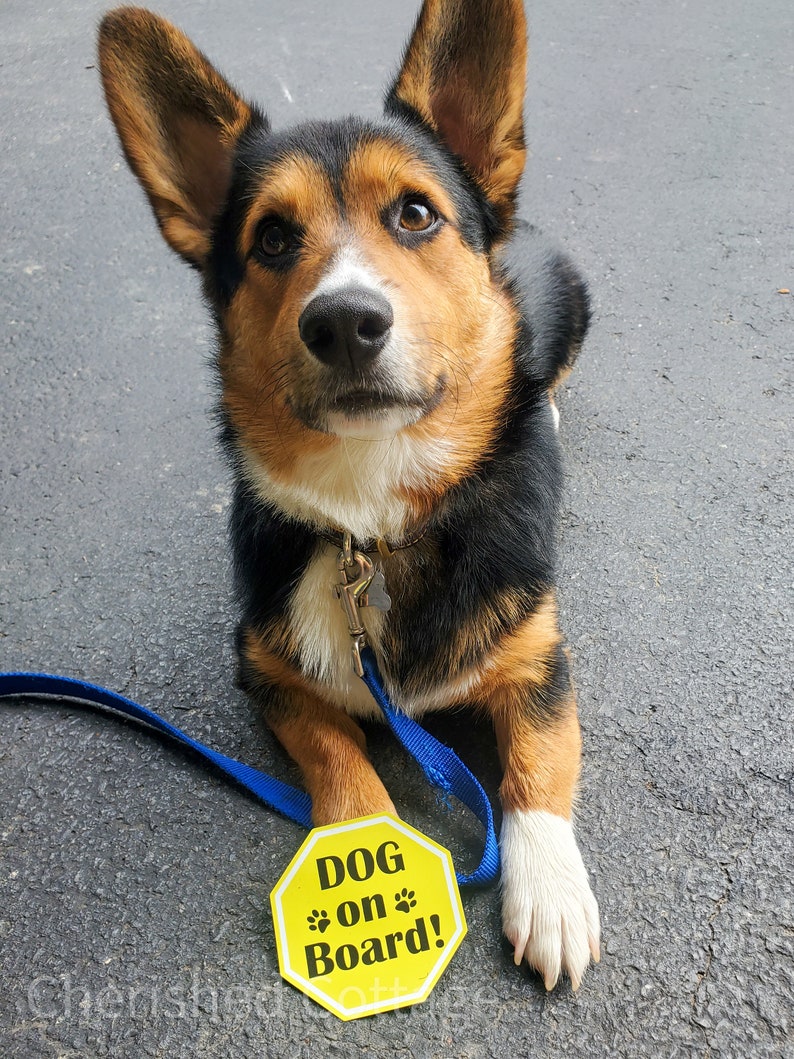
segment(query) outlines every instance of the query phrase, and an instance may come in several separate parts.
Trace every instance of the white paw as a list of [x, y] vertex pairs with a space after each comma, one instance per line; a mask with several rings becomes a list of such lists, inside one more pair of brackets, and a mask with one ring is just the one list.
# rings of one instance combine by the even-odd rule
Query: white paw
[[524, 959], [540, 973], [548, 990], [554, 987], [562, 971], [569, 975], [573, 989], [577, 990], [591, 956], [598, 963], [600, 932], [598, 906], [590, 888], [587, 874], [569, 820], [544, 811], [513, 811], [504, 814], [501, 836], [503, 909], [503, 931], [514, 947], [516, 966]]

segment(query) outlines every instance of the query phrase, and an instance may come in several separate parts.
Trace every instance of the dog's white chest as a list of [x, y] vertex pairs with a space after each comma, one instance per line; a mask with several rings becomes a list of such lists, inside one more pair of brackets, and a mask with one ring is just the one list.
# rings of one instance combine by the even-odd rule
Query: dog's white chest
[[275, 480], [252, 450], [243, 449], [245, 474], [262, 499], [299, 521], [321, 528], [330, 526], [344, 528], [360, 541], [378, 538], [400, 540], [413, 514], [406, 494], [413, 490], [421, 491], [443, 473], [449, 454], [442, 438], [432, 446], [401, 433], [380, 440], [345, 438], [330, 450], [306, 455], [298, 460], [289, 480]]

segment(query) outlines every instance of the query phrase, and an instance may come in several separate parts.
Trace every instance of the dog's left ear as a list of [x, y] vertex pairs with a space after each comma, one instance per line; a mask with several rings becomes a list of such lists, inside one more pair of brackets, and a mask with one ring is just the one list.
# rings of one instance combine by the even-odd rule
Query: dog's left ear
[[386, 99], [386, 112], [410, 118], [418, 116], [458, 156], [496, 210], [502, 226], [509, 227], [513, 214], [516, 191], [525, 163], [523, 108], [526, 74], [527, 34], [523, 0], [425, 0], [404, 58], [402, 68]]

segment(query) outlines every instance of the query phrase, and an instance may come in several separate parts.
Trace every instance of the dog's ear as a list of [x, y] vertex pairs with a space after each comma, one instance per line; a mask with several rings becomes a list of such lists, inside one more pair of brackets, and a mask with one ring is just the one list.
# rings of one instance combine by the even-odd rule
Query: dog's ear
[[458, 156], [496, 210], [502, 225], [509, 225], [512, 218], [515, 196], [525, 161], [523, 110], [526, 74], [527, 34], [523, 0], [425, 0], [404, 58], [402, 68], [386, 99], [387, 113], [419, 117]]
[[126, 158], [147, 193], [163, 235], [172, 248], [194, 265], [202, 266], [208, 254], [212, 222], [225, 203], [230, 183], [235, 145], [242, 131], [254, 120], [264, 125], [264, 119], [244, 102], [183, 33], [162, 18], [142, 9], [129, 7], [115, 10], [104, 17], [99, 30], [99, 58], [101, 75], [110, 112], [117, 129]]

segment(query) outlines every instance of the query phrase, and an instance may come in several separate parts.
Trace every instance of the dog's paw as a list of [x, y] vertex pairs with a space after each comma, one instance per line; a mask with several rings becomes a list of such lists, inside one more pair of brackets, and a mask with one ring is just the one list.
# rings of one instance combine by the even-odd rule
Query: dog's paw
[[501, 835], [503, 908], [503, 931], [513, 946], [516, 966], [524, 959], [542, 975], [547, 990], [553, 989], [562, 971], [568, 973], [574, 990], [578, 989], [591, 955], [596, 962], [600, 959], [599, 942], [600, 931], [598, 907], [589, 885], [588, 877], [569, 820], [544, 811], [505, 811]]

